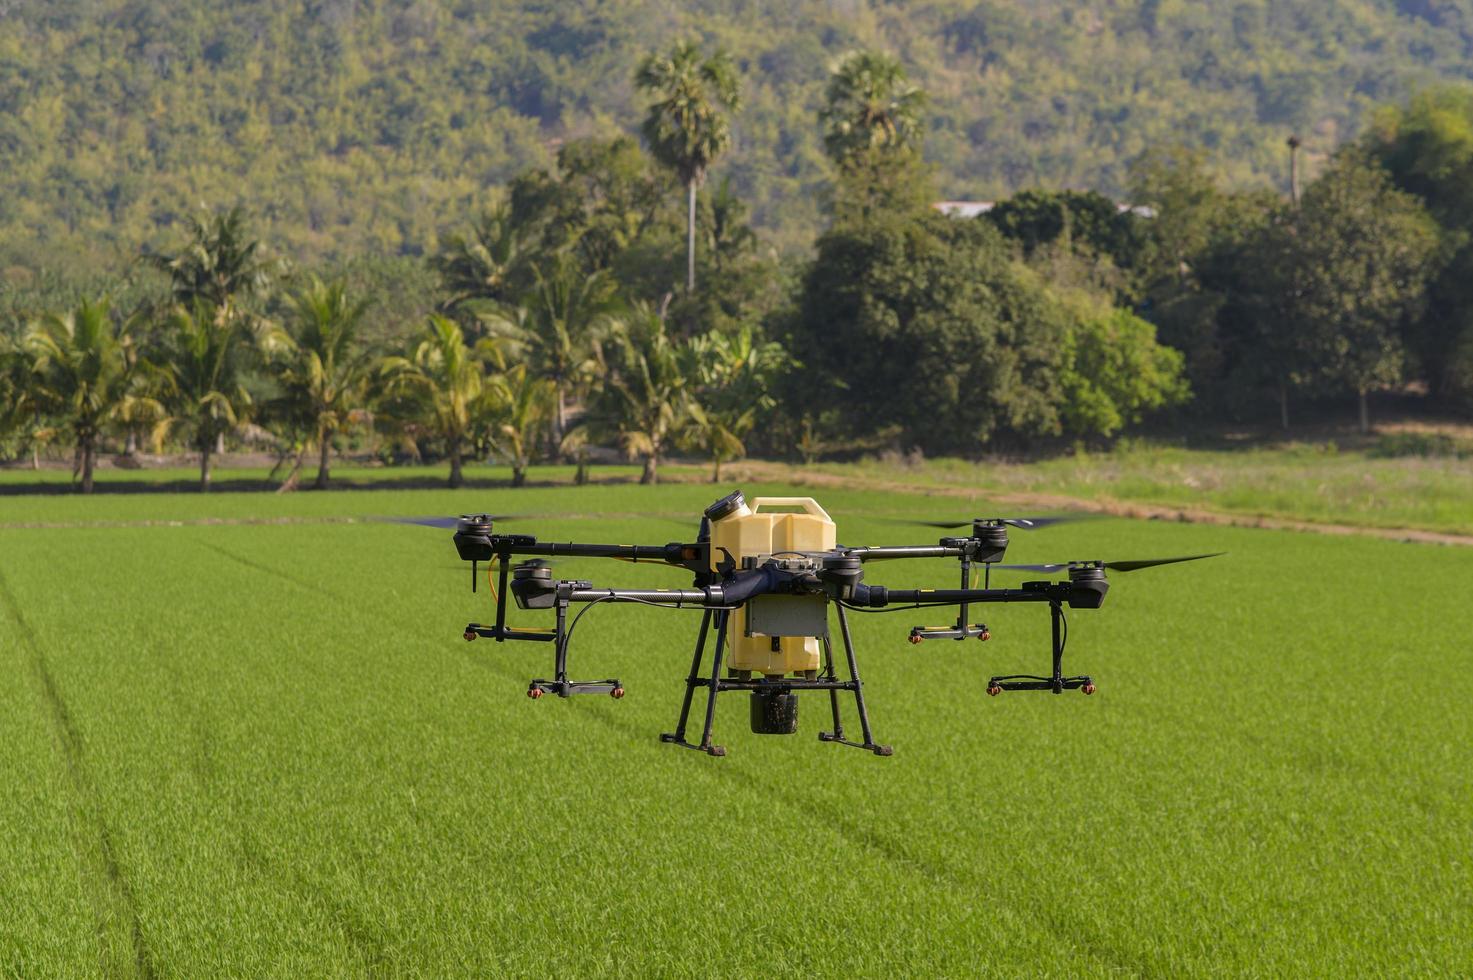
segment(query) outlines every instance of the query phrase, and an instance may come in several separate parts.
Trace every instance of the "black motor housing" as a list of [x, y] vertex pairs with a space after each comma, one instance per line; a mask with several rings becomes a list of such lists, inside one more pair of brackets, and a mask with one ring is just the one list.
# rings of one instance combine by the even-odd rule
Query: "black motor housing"
[[490, 538], [493, 530], [493, 522], [484, 515], [466, 515], [459, 519], [453, 540], [460, 558], [466, 561], [489, 561], [495, 556]]
[[789, 692], [769, 692], [757, 691], [750, 696], [750, 717], [751, 731], [756, 734], [767, 734], [784, 735], [797, 733], [798, 727], [798, 699], [796, 694]]
[[536, 609], [551, 608], [555, 605], [557, 590], [550, 566], [539, 560], [531, 560], [517, 565], [512, 571], [512, 578], [510, 589], [518, 606], [524, 609]]
[[1102, 605], [1109, 588], [1103, 569], [1094, 563], [1069, 566], [1070, 589], [1068, 603], [1071, 608], [1098, 608]]

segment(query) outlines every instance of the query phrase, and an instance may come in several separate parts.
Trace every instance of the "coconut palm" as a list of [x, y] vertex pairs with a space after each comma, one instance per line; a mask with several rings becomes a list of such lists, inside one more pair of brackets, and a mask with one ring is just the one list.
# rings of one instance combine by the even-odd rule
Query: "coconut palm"
[[686, 443], [705, 452], [713, 461], [712, 483], [720, 483], [722, 463], [746, 455], [744, 439], [762, 416], [777, 405], [769, 392], [777, 375], [792, 362], [782, 347], [776, 342], [758, 343], [748, 326], [734, 333], [712, 333], [693, 338], [688, 344], [699, 385], [698, 400], [691, 400], [688, 411], [689, 419], [684, 435]]
[[200, 303], [206, 304], [218, 318], [227, 319], [238, 314], [242, 301], [251, 296], [264, 293], [270, 284], [271, 264], [263, 257], [260, 242], [251, 238], [244, 209], [237, 207], [203, 220], [188, 219], [190, 241], [182, 251], [174, 255], [156, 254], [145, 256], [146, 261], [168, 274], [175, 303], [192, 310]]
[[922, 134], [920, 114], [926, 102], [925, 92], [909, 81], [900, 60], [881, 52], [861, 50], [846, 54], [834, 68], [826, 93], [826, 104], [819, 114], [825, 126], [824, 143], [827, 154], [841, 166], [871, 150], [896, 148], [916, 149]]
[[37, 430], [36, 436], [44, 441], [60, 430], [71, 436], [77, 450], [82, 493], [94, 491], [94, 469], [99, 440], [106, 429], [114, 423], [132, 421], [160, 409], [157, 402], [140, 393], [141, 363], [130, 333], [130, 323], [116, 324], [105, 299], [81, 303], [77, 308], [62, 315], [48, 314], [30, 326], [22, 343], [29, 358], [28, 399], [36, 410], [56, 420], [54, 428]]
[[741, 102], [738, 76], [729, 55], [721, 49], [706, 57], [695, 41], [680, 41], [665, 55], [650, 54], [641, 61], [635, 76], [636, 87], [655, 96], [643, 124], [643, 134], [657, 160], [674, 171], [687, 190], [687, 292], [695, 291], [696, 194], [712, 164], [730, 145], [730, 123], [721, 110], [738, 111]]
[[458, 489], [463, 483], [463, 458], [465, 451], [496, 424], [502, 407], [501, 394], [487, 376], [484, 361], [497, 358], [495, 344], [483, 342], [474, 349], [466, 345], [461, 326], [444, 316], [433, 315], [428, 319], [424, 337], [404, 354], [383, 359], [380, 369], [387, 397], [386, 410], [399, 426], [410, 432], [440, 441], [450, 462], [449, 487]]
[[23, 428], [32, 415], [33, 411], [29, 360], [25, 352], [16, 341], [5, 335], [0, 335], [0, 437], [6, 437]]
[[494, 425], [491, 441], [495, 451], [513, 468], [512, 486], [523, 486], [532, 454], [551, 415], [556, 390], [551, 382], [528, 371], [526, 365], [519, 364], [504, 373], [497, 382], [504, 409], [503, 417]]
[[377, 363], [371, 352], [359, 341], [361, 324], [367, 301], [352, 301], [343, 283], [325, 284], [316, 277], [292, 296], [287, 329], [272, 332], [270, 346], [275, 372], [282, 386], [288, 415], [306, 424], [319, 449], [319, 466], [314, 487], [324, 489], [329, 485], [332, 438], [356, 422]]
[[599, 341], [616, 327], [623, 305], [618, 292], [618, 284], [607, 271], [585, 273], [573, 257], [562, 252], [534, 269], [535, 283], [521, 299], [520, 306], [504, 314], [487, 314], [483, 318], [491, 335], [505, 341], [507, 350], [526, 360], [539, 376], [549, 379], [554, 386], [553, 446], [559, 445], [567, 431], [567, 414], [570, 399], [578, 394], [590, 377], [601, 370]]
[[467, 234], [455, 234], [447, 239], [442, 250], [430, 258], [430, 266], [439, 276], [442, 291], [448, 296], [441, 308], [451, 312], [476, 301], [508, 302], [512, 297], [513, 273], [522, 257], [521, 240], [505, 205], [485, 211]]
[[217, 308], [201, 301], [190, 308], [176, 307], [168, 317], [163, 342], [164, 357], [158, 366], [163, 375], [163, 397], [169, 414], [163, 429], [184, 429], [190, 442], [200, 453], [200, 490], [209, 492], [212, 479], [212, 457], [224, 435], [243, 422], [254, 403], [244, 381], [257, 352], [252, 334], [240, 318], [221, 315]]
[[641, 484], [658, 483], [658, 467], [663, 455], [690, 419], [692, 367], [689, 349], [670, 339], [663, 318], [642, 303], [607, 343], [608, 372], [590, 408], [581, 438], [617, 440], [629, 458], [643, 460]]

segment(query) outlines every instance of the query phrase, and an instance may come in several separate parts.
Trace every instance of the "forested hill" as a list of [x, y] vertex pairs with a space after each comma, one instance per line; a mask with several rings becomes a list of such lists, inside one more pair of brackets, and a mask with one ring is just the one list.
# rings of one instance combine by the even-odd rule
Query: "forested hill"
[[899, 55], [931, 96], [926, 151], [945, 197], [992, 197], [1035, 184], [1121, 191], [1128, 162], [1153, 142], [1183, 142], [1206, 148], [1217, 171], [1235, 184], [1281, 180], [1286, 134], [1300, 132], [1313, 158], [1353, 133], [1371, 105], [1399, 99], [1420, 84], [1473, 74], [1473, 0], [989, 0], [985, 2], [818, 0], [582, 0], [0, 0], [0, 266], [32, 266], [81, 258], [110, 260], [170, 233], [169, 225], [200, 207], [244, 203], [257, 215], [267, 238], [302, 256], [419, 253], [480, 203], [487, 188], [532, 165], [546, 164], [563, 139], [636, 128], [642, 110], [629, 78], [638, 57], [678, 36], [696, 35], [728, 47], [743, 70], [746, 106], [735, 121], [737, 147], [717, 168], [752, 205], [757, 224], [779, 245], [802, 245], [817, 226], [825, 174], [816, 116], [830, 59], [855, 46], [881, 47]]

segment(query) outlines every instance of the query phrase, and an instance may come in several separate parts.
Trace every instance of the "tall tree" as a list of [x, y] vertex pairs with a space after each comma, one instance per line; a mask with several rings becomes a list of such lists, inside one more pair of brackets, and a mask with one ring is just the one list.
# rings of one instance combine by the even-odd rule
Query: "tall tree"
[[[260, 241], [253, 237], [244, 208], [236, 206], [227, 211], [187, 221], [189, 240], [183, 249], [175, 254], [153, 253], [144, 255], [145, 261], [169, 275], [174, 304], [195, 314], [208, 309], [222, 331], [233, 331], [240, 325], [234, 322], [249, 318], [249, 302], [253, 299], [263, 299], [270, 287], [273, 276], [273, 263], [266, 258]], [[224, 452], [224, 437], [230, 426], [217, 426], [215, 452]], [[207, 490], [208, 478], [206, 473], [201, 479]], [[206, 455], [201, 465], [209, 463]]]
[[456, 489], [462, 485], [464, 452], [497, 422], [501, 409], [501, 395], [487, 377], [484, 358], [496, 356], [495, 346], [484, 341], [474, 349], [466, 344], [461, 326], [446, 317], [435, 315], [428, 319], [423, 337], [403, 354], [386, 358], [381, 364], [389, 414], [413, 436], [420, 436], [440, 442], [450, 463], [449, 486]]
[[188, 219], [189, 242], [177, 254], [146, 254], [145, 260], [169, 275], [174, 299], [177, 304], [193, 310], [202, 302], [220, 319], [229, 319], [239, 314], [242, 301], [266, 291], [271, 281], [271, 264], [264, 258], [260, 242], [252, 237], [244, 210], [239, 206], [204, 219]]
[[29, 358], [21, 347], [6, 334], [0, 333], [0, 438], [7, 438], [25, 425], [33, 411]]
[[927, 101], [926, 92], [910, 81], [899, 59], [881, 52], [860, 49], [843, 56], [832, 69], [820, 118], [824, 128], [824, 149], [838, 169], [840, 186], [834, 203], [837, 217], [865, 220], [880, 211], [914, 209], [931, 203], [930, 179], [920, 158], [924, 129], [922, 113]]
[[225, 434], [243, 422], [254, 402], [246, 386], [246, 378], [257, 352], [253, 334], [239, 317], [225, 316], [203, 300], [189, 308], [178, 306], [168, 319], [160, 368], [164, 376], [164, 398], [168, 413], [167, 428], [183, 428], [200, 454], [200, 491], [209, 492], [212, 481], [212, 458]]
[[1368, 393], [1403, 380], [1404, 354], [1400, 328], [1420, 311], [1427, 279], [1436, 271], [1434, 259], [1438, 244], [1437, 227], [1414, 197], [1393, 187], [1385, 171], [1354, 151], [1343, 154], [1306, 190], [1293, 222], [1284, 226], [1293, 239], [1285, 267], [1288, 281], [1279, 280], [1299, 329], [1313, 331], [1316, 358], [1326, 380], [1355, 392], [1358, 398], [1360, 431], [1370, 431]]
[[116, 324], [105, 299], [81, 302], [76, 308], [60, 315], [49, 314], [32, 324], [24, 337], [24, 348], [30, 359], [29, 398], [40, 411], [51, 417], [70, 435], [77, 449], [82, 493], [92, 493], [94, 488], [94, 469], [99, 440], [108, 426], [138, 417], [159, 405], [138, 392], [141, 363], [127, 324]]
[[677, 174], [687, 191], [687, 293], [695, 290], [696, 194], [712, 164], [730, 145], [730, 124], [722, 109], [733, 112], [741, 108], [740, 88], [735, 68], [727, 52], [719, 49], [707, 57], [695, 41], [679, 41], [668, 54], [645, 56], [635, 74], [636, 87], [652, 94], [657, 99], [650, 105], [642, 130], [654, 156]]
[[1415, 95], [1406, 106], [1387, 107], [1377, 112], [1360, 143], [1388, 171], [1395, 186], [1417, 197], [1440, 225], [1443, 264], [1429, 286], [1426, 308], [1407, 329], [1407, 343], [1434, 395], [1473, 399], [1473, 92], [1464, 86], [1432, 89]]
[[314, 487], [324, 490], [329, 485], [332, 438], [350, 426], [361, 408], [375, 368], [375, 357], [358, 339], [367, 301], [351, 301], [343, 282], [325, 284], [315, 277], [292, 296], [287, 329], [273, 332], [271, 346], [274, 365], [292, 415], [306, 422], [319, 448], [319, 465]]
[[873, 434], [884, 425], [898, 426], [901, 448], [950, 453], [977, 451], [1001, 434], [1026, 437], [1059, 430], [1058, 384], [1068, 320], [1039, 277], [1012, 259], [1009, 243], [987, 222], [957, 221], [932, 212], [837, 226], [819, 240], [816, 257], [806, 273], [797, 307], [782, 339], [806, 372], [787, 394], [793, 418], [809, 412], [825, 431], [809, 437], [824, 442], [853, 441]]

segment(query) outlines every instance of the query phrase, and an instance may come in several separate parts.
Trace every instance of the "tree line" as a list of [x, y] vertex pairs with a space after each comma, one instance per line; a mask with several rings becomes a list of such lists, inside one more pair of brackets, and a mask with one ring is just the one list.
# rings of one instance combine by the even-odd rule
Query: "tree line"
[[701, 453], [715, 466], [751, 451], [809, 459], [882, 448], [968, 454], [1109, 437], [1156, 411], [1253, 412], [1272, 401], [1286, 426], [1292, 398], [1342, 390], [1360, 395], [1364, 425], [1370, 392], [1419, 379], [1450, 400], [1473, 388], [1465, 287], [1467, 140], [1473, 113], [1466, 95], [1439, 90], [1381, 114], [1366, 137], [1342, 149], [1300, 195], [1222, 190], [1198, 153], [1171, 147], [1142, 154], [1131, 170], [1134, 209], [1092, 192], [1025, 191], [968, 220], [940, 214], [925, 148], [928, 96], [891, 55], [858, 49], [832, 65], [817, 123], [831, 176], [822, 204], [830, 224], [802, 261], [763, 247], [728, 179], [707, 179], [731, 147], [732, 119], [743, 105], [740, 79], [728, 54], [685, 41], [639, 62], [632, 80], [646, 98], [643, 145], [628, 137], [564, 142], [553, 167], [529, 167], [488, 197], [481, 212], [425, 259], [375, 268], [298, 269], [265, 247], [241, 207], [201, 217], [171, 250], [145, 253], [98, 291], [69, 294], [52, 283], [4, 295], [0, 446], [16, 457], [56, 444], [73, 449], [80, 488], [90, 490], [97, 453], [176, 445], [199, 452], [203, 488], [226, 441], [275, 445], [289, 487], [315, 452], [318, 486], [329, 485], [333, 446], [372, 446], [385, 455], [444, 459], [457, 486], [465, 459], [503, 459], [519, 484], [536, 460], [578, 460], [581, 478], [594, 447], [619, 447], [653, 483], [670, 452]]

